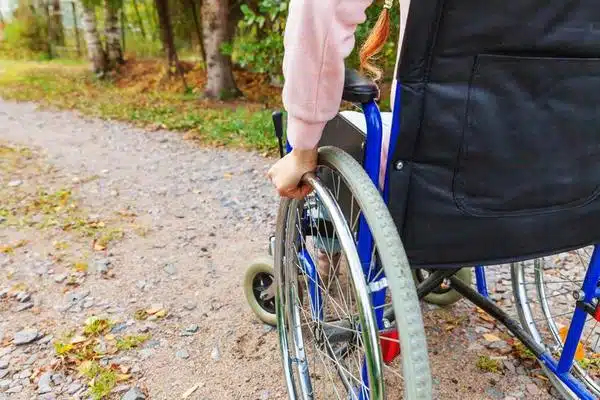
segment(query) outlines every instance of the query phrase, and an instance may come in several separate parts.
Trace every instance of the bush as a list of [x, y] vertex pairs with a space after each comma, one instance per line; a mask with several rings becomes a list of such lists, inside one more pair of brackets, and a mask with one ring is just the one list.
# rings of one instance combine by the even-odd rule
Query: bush
[[13, 20], [4, 27], [3, 35], [3, 39], [0, 45], [0, 50], [3, 56], [13, 58], [45, 59], [48, 55], [48, 28], [45, 19], [37, 14], [34, 9], [22, 4], [15, 12]]
[[[241, 6], [243, 17], [239, 24], [239, 33], [233, 46], [229, 45], [224, 47], [224, 51], [232, 55], [235, 61], [242, 67], [255, 72], [266, 73], [275, 78], [280, 78], [284, 51], [283, 40], [289, 0], [258, 0], [257, 6], [245, 4]], [[391, 31], [390, 38], [379, 56], [378, 64], [384, 69], [386, 77], [391, 76], [395, 65], [399, 20], [399, 13], [396, 4], [391, 11]], [[367, 21], [357, 28], [355, 49], [346, 61], [347, 67], [358, 68], [359, 64], [358, 51], [377, 19], [381, 10], [380, 6], [373, 6], [367, 8]]]

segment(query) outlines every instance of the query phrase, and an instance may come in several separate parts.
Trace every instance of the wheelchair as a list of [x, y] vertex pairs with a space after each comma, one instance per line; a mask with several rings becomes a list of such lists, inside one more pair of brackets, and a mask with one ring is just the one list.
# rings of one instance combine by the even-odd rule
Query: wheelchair
[[[471, 302], [498, 321], [535, 356], [551, 383], [565, 399], [600, 399], [600, 229], [600, 143], [600, 38], [591, 22], [600, 20], [600, 9], [592, 0], [562, 1], [522, 0], [518, 2], [461, 0], [426, 0], [411, 3], [405, 32], [403, 41], [392, 113], [381, 113], [377, 105], [378, 87], [354, 71], [347, 71], [343, 100], [362, 106], [362, 113], [342, 112], [327, 125], [319, 149], [319, 169], [303, 178], [314, 190], [305, 200], [281, 200], [275, 234], [269, 245], [272, 260], [266, 260], [247, 275], [248, 298], [268, 311], [261, 319], [277, 324], [284, 377], [290, 399], [432, 399], [432, 382], [419, 299], [449, 290]], [[488, 297], [485, 266], [510, 267], [517, 317], [512, 317]], [[380, 163], [385, 129], [390, 131], [384, 182], [380, 182]], [[281, 114], [274, 114], [275, 132], [283, 148]], [[458, 276], [459, 272], [475, 270], [474, 288], [469, 275]]]

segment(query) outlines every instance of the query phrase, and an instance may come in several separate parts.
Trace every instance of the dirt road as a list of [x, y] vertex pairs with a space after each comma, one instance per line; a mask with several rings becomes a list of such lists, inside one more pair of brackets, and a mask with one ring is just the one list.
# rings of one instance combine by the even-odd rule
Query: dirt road
[[[56, 399], [87, 398], [87, 379], [65, 369], [53, 343], [78, 335], [89, 316], [107, 316], [113, 323], [107, 343], [100, 339], [95, 345], [109, 348], [99, 360], [101, 365], [114, 364], [121, 376], [113, 395], [115, 399], [178, 399], [187, 393], [189, 399], [215, 400], [242, 399], [285, 399], [275, 332], [252, 316], [243, 298], [241, 279], [245, 268], [252, 258], [265, 255], [268, 235], [273, 231], [277, 198], [263, 177], [271, 161], [249, 152], [201, 148], [171, 132], [146, 132], [121, 123], [85, 119], [73, 113], [40, 111], [34, 105], [0, 102], [0, 143], [12, 157], [25, 157], [0, 170], [1, 202], [9, 204], [12, 191], [39, 197], [40, 187], [50, 194], [68, 190], [69, 198], [47, 212], [27, 209], [29, 223], [16, 226], [0, 219], [0, 244], [6, 250], [0, 253], [0, 399]], [[524, 367], [505, 344], [490, 346], [483, 334], [496, 331], [493, 324], [478, 317], [470, 305], [460, 304], [447, 311], [424, 305], [436, 391], [438, 399], [549, 399], [549, 389], [534, 367]], [[113, 337], [138, 337], [144, 335], [144, 343], [110, 352]], [[483, 372], [477, 365], [480, 355], [497, 357], [500, 372]], [[50, 223], [53, 211], [70, 216], [69, 229]], [[79, 225], [95, 230], [90, 237]], [[16, 345], [15, 334], [25, 343]]]

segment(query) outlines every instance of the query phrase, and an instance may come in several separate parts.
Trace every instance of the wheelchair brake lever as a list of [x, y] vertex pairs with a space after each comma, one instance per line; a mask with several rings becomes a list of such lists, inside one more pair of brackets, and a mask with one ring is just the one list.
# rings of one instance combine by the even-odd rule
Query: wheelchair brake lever
[[284, 157], [283, 140], [283, 114], [281, 111], [277, 111], [272, 114], [273, 125], [274, 123], [275, 136], [277, 137], [280, 156], [282, 158]]

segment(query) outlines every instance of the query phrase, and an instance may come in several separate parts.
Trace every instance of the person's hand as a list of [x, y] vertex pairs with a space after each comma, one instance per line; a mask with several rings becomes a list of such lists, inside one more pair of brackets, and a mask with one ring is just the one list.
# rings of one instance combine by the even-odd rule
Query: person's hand
[[300, 150], [294, 149], [271, 167], [267, 174], [280, 196], [290, 198], [301, 199], [308, 195], [312, 189], [308, 185], [301, 183], [301, 179], [306, 173], [315, 171], [317, 166], [318, 153], [316, 149], [308, 150]]

